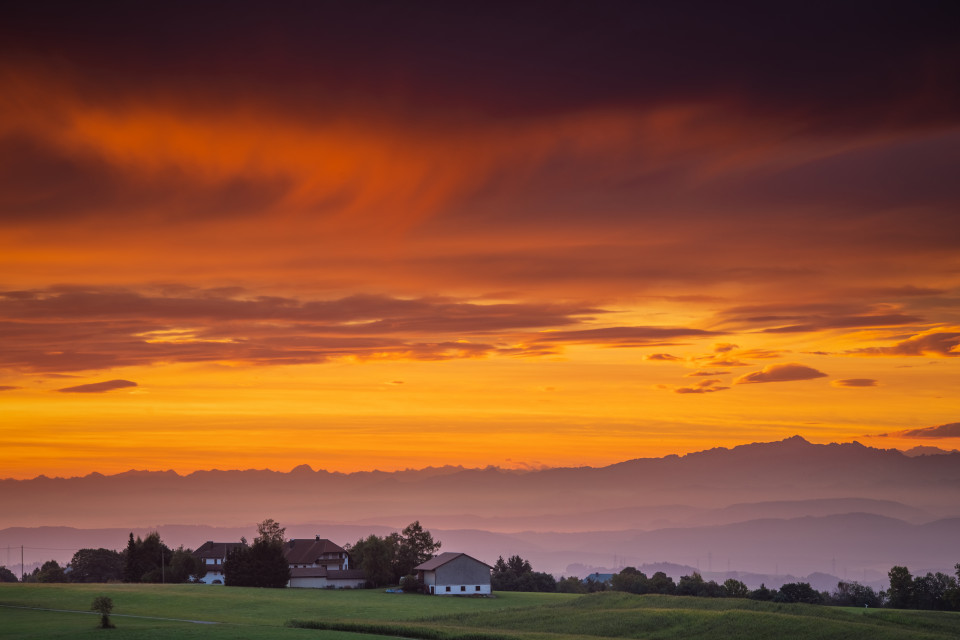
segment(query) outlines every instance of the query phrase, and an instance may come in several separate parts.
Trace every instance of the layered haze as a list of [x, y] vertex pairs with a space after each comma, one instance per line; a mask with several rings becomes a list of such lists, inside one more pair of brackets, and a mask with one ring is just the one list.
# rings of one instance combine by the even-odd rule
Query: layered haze
[[271, 516], [287, 526], [287, 537], [321, 536], [345, 545], [373, 533], [382, 535], [419, 519], [450, 550], [463, 550], [491, 564], [498, 556], [523, 555], [539, 570], [563, 575], [613, 571], [626, 565], [668, 565], [671, 573], [735, 574], [757, 586], [817, 574], [822, 588], [832, 589], [839, 578], [878, 583], [894, 563], [925, 571], [949, 571], [958, 560], [956, 547], [960, 526], [960, 452], [915, 456], [853, 444], [814, 445], [797, 436], [783, 441], [714, 449], [687, 455], [633, 460], [602, 468], [585, 467], [527, 471], [449, 467], [398, 472], [328, 473], [301, 466], [288, 473], [261, 470], [196, 472], [183, 477], [173, 472], [129, 472], [116, 475], [0, 481], [0, 504], [8, 527], [0, 531], [0, 547], [25, 545], [30, 555], [67, 561], [79, 547], [123, 548], [128, 533], [158, 530], [167, 544], [196, 547], [207, 540], [234, 541], [255, 535], [254, 523]]

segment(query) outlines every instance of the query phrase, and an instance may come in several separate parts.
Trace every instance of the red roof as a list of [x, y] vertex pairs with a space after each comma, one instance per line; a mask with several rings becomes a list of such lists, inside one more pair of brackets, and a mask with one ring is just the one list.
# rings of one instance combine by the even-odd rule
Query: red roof
[[[338, 545], [327, 539], [293, 539], [286, 542], [283, 548], [285, 558], [289, 564], [309, 564], [313, 563], [324, 554], [342, 554], [346, 555], [346, 551]], [[338, 558], [334, 558], [331, 560], [338, 560]]]
[[235, 548], [243, 546], [241, 542], [219, 542], [207, 541], [193, 552], [194, 556], [200, 558], [226, 558], [227, 554]]

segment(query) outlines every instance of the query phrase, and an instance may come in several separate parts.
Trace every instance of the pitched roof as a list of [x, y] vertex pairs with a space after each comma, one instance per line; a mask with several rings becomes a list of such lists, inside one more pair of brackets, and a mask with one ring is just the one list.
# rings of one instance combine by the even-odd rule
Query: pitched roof
[[414, 567], [414, 571], [429, 571], [434, 570], [441, 566], [450, 562], [453, 560], [462, 556], [466, 557], [473, 561], [492, 569], [490, 566], [464, 553], [452, 552], [444, 552], [419, 565]]
[[324, 554], [333, 553], [341, 553], [346, 554], [346, 551], [338, 545], [327, 539], [292, 539], [285, 543], [283, 549], [285, 558], [289, 564], [312, 563]]
[[193, 555], [199, 558], [225, 558], [229, 552], [235, 548], [243, 546], [243, 543], [237, 542], [219, 542], [207, 541], [193, 552]]

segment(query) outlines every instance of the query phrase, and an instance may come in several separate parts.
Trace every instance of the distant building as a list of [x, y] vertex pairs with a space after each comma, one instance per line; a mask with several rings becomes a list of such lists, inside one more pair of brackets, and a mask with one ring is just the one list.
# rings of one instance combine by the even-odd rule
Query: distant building
[[206, 574], [201, 578], [201, 582], [208, 584], [224, 584], [224, 579], [223, 566], [228, 554], [235, 548], [243, 546], [243, 544], [238, 542], [219, 542], [207, 541], [192, 553], [200, 560], [201, 564], [206, 570]]
[[592, 581], [602, 583], [610, 584], [614, 575], [617, 574], [609, 573], [602, 573], [596, 572], [589, 575], [581, 581], [586, 584], [588, 581]]
[[329, 570], [324, 567], [290, 568], [291, 577], [287, 586], [293, 588], [316, 588], [339, 589], [346, 588], [357, 589], [366, 587], [366, 578], [363, 570]]
[[431, 595], [487, 595], [491, 593], [491, 573], [492, 567], [463, 553], [445, 552], [413, 568], [419, 580], [423, 582]]
[[284, 542], [284, 555], [291, 569], [298, 568], [316, 568], [321, 567], [331, 570], [344, 570], [349, 569], [349, 556], [345, 549], [329, 540], [317, 536], [313, 539], [292, 539]]
[[284, 555], [290, 567], [291, 577], [288, 586], [294, 588], [364, 588], [366, 581], [363, 571], [350, 569], [349, 564], [349, 556], [346, 550], [329, 540], [317, 536], [313, 539], [293, 539], [284, 543]]

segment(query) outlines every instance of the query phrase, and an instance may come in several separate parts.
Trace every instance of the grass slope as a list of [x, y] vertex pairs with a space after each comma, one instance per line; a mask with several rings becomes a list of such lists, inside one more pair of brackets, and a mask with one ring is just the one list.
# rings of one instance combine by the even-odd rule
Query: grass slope
[[[359, 640], [392, 637], [412, 637], [445, 640], [569, 640], [575, 638], [723, 639], [742, 638], [854, 639], [883, 640], [889, 638], [960, 639], [960, 613], [846, 609], [803, 605], [781, 605], [736, 599], [728, 600], [604, 593], [582, 596], [555, 594], [499, 593], [497, 598], [449, 598], [389, 594], [379, 591], [264, 590], [192, 585], [71, 585], [1, 584], [0, 605], [86, 611], [95, 597], [102, 594], [113, 598], [116, 630], [96, 630], [97, 615], [18, 609], [0, 607], [0, 638], [86, 638], [132, 640], [176, 637], [218, 640], [230, 638], [267, 639]], [[115, 614], [220, 622], [214, 625], [130, 617]], [[291, 628], [287, 623], [296, 619], [316, 628]]]

